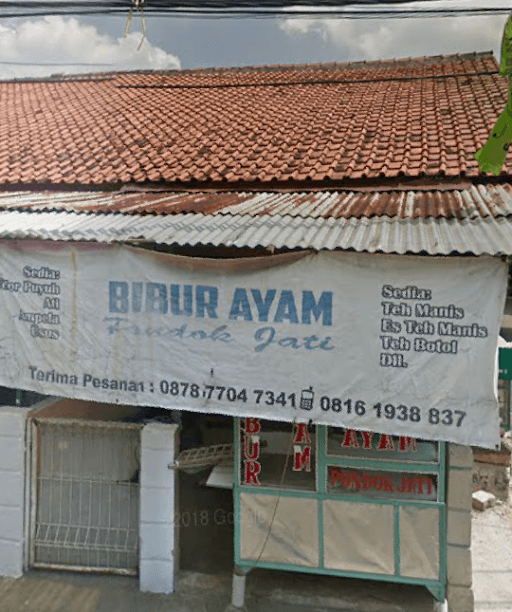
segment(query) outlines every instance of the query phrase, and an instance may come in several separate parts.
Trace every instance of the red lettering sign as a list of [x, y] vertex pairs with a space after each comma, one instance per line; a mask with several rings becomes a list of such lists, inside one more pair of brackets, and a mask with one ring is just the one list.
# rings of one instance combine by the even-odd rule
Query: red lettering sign
[[398, 474], [371, 472], [365, 472], [344, 470], [339, 468], [331, 467], [329, 471], [329, 486], [332, 488], [341, 488], [346, 490], [359, 491], [376, 491], [390, 493], [397, 493], [404, 495], [422, 496], [426, 494], [430, 497], [435, 492], [433, 482], [431, 477], [426, 475], [402, 475], [398, 482]]
[[244, 457], [245, 461], [244, 478], [244, 484], [249, 485], [261, 485], [258, 476], [261, 470], [261, 465], [257, 460], [260, 453], [260, 439], [258, 435], [261, 429], [260, 419], [255, 418], [246, 418], [244, 422], [244, 427], [245, 433], [243, 441]]
[[[253, 460], [258, 459], [260, 452], [260, 447], [259, 436], [253, 435], [249, 435], [245, 434], [244, 437], [244, 455], [246, 459]], [[252, 448], [249, 446], [252, 442]]]
[[245, 461], [245, 467], [244, 484], [249, 485], [260, 485], [260, 480], [259, 482], [258, 475], [261, 470], [261, 464], [257, 461]]
[[311, 446], [305, 446], [302, 448], [299, 446], [294, 446], [294, 462], [292, 467], [293, 471], [300, 471], [304, 470], [311, 473]]
[[[367, 431], [357, 431], [345, 428], [342, 446], [346, 448], [361, 448], [361, 441], [363, 450], [371, 450], [374, 436], [380, 436], [375, 438], [376, 444], [376, 450], [383, 451], [396, 451], [395, 443], [392, 436], [387, 434], [377, 434]], [[401, 436], [398, 439], [398, 449], [402, 452], [418, 452], [417, 440], [413, 437]]]
[[395, 448], [392, 437], [391, 436], [386, 434], [382, 434], [378, 448], [379, 451], [390, 450], [395, 450]]
[[245, 433], [250, 434], [257, 434], [260, 432], [261, 428], [261, 424], [259, 419], [257, 418], [245, 418], [245, 428], [244, 426]]
[[372, 448], [372, 444], [373, 432], [369, 432], [363, 431], [361, 432], [363, 439], [363, 448], [368, 450]]
[[418, 451], [417, 442], [415, 438], [410, 437], [400, 436], [399, 441], [399, 450], [403, 452], [407, 452], [409, 450], [416, 452]]
[[296, 423], [296, 432], [294, 440], [294, 444], [311, 444], [308, 428], [308, 423]]
[[359, 448], [359, 445], [357, 437], [357, 432], [353, 430], [347, 429], [345, 431], [345, 435], [343, 443], [343, 446], [347, 448], [352, 447]]

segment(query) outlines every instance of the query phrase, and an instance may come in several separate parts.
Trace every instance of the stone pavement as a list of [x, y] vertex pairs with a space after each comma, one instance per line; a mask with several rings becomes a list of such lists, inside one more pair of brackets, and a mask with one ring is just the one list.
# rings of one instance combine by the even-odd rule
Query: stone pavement
[[[171, 596], [142, 593], [138, 590], [137, 578], [58, 572], [32, 571], [18, 579], [0, 579], [0, 612], [223, 612], [230, 601], [231, 579], [229, 575], [213, 576], [190, 572], [180, 573], [176, 592]], [[401, 612], [433, 612], [432, 597], [424, 588], [288, 573], [266, 572], [262, 570], [253, 573], [248, 579], [246, 603], [249, 612]]]
[[[31, 571], [19, 579], [0, 579], [0, 612], [224, 612], [231, 596], [231, 576], [227, 574], [209, 575], [193, 572], [178, 573], [176, 593], [168, 596], [139, 592], [137, 579], [128, 577], [43, 571]], [[433, 612], [433, 599], [426, 588], [283, 572], [256, 570], [248, 576], [246, 603], [250, 612]], [[512, 612], [512, 515], [510, 506], [499, 504], [495, 508], [479, 513], [473, 512], [472, 548], [473, 560], [473, 581], [475, 596], [475, 612]]]

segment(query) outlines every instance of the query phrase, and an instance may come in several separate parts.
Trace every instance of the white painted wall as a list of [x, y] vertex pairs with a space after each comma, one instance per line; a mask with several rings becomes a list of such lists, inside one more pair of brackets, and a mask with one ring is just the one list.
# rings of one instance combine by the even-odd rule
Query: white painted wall
[[175, 471], [168, 468], [173, 462], [178, 449], [178, 425], [150, 422], [142, 429], [141, 436], [140, 514], [140, 590], [158, 593], [170, 593], [174, 591], [175, 553], [177, 546], [175, 530], [175, 510], [177, 506], [175, 491], [176, 480]]
[[[170, 593], [174, 590], [175, 561], [177, 548], [174, 517], [177, 504], [175, 492], [175, 472], [167, 467], [173, 461], [178, 448], [178, 425], [153, 422], [146, 425], [141, 432], [140, 517], [140, 589], [145, 592]], [[28, 518], [30, 506], [30, 468], [27, 450], [27, 417], [32, 408], [0, 407], [0, 576], [19, 577], [28, 565]]]
[[17, 407], [0, 407], [0, 576], [19, 577], [23, 574], [25, 551], [25, 494], [26, 460], [26, 422], [29, 409]]

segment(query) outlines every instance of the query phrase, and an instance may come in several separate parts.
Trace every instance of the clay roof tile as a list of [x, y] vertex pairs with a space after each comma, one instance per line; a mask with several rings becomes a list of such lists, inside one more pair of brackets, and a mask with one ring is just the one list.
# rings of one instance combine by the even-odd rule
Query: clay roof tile
[[507, 82], [499, 76], [492, 53], [473, 54], [339, 64], [253, 67], [229, 69], [119, 73], [0, 82], [0, 183], [47, 181], [53, 183], [78, 181], [88, 185], [105, 182], [206, 182], [344, 180], [381, 177], [433, 175], [475, 175], [480, 172], [472, 155], [485, 141], [507, 98]]

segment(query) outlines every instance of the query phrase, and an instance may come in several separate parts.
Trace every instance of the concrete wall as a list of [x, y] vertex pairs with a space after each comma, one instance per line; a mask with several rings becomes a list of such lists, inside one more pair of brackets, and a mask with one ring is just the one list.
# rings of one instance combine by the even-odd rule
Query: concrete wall
[[500, 449], [493, 450], [489, 449], [483, 449], [475, 447], [473, 450], [473, 491], [483, 490], [492, 493], [501, 501], [508, 502], [510, 477], [511, 453], [505, 438], [503, 438]]
[[447, 485], [447, 593], [449, 612], [474, 612], [474, 598], [472, 588], [471, 538], [471, 515], [472, 495], [473, 461], [472, 448], [451, 443], [448, 446]]
[[155, 422], [146, 424], [141, 433], [140, 520], [140, 590], [158, 593], [171, 593], [174, 589], [174, 577], [178, 547], [176, 533], [175, 509], [177, 505], [175, 492], [176, 476], [175, 471], [167, 468], [173, 461], [179, 445], [178, 438], [178, 426], [173, 424], [164, 424]]
[[0, 576], [19, 577], [23, 574], [25, 551], [25, 499], [26, 477], [26, 424], [28, 409], [16, 407], [0, 407]]
[[30, 412], [30, 417], [53, 418], [71, 418], [95, 420], [117, 420], [127, 417], [132, 417], [137, 414], [138, 410], [137, 406], [130, 406], [95, 402], [91, 401], [62, 398], [52, 400], [44, 405], [37, 404], [31, 407]]
[[509, 467], [504, 465], [498, 465], [490, 463], [483, 463], [475, 461], [473, 473], [473, 491], [483, 490], [494, 494], [496, 498], [504, 502], [508, 502], [510, 477], [509, 474]]

